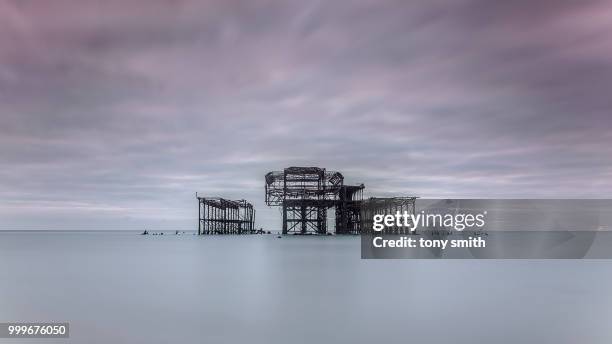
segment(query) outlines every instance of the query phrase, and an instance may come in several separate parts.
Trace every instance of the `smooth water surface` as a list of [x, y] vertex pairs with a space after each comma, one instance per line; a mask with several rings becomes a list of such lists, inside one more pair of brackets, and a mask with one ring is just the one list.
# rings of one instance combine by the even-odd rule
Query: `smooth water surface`
[[[34, 232], [26, 233], [0, 232], [0, 322], [19, 321], [70, 321], [70, 343], [309, 343], [572, 343], [612, 343], [612, 293], [612, 261], [574, 260], [527, 261], [523, 260], [473, 260], [461, 261], [439, 260], [360, 260], [358, 237], [329, 237], [223, 236], [200, 237], [192, 235], [141, 236], [134, 233], [102, 232]], [[18, 340], [22, 343], [64, 343], [65, 339]]]

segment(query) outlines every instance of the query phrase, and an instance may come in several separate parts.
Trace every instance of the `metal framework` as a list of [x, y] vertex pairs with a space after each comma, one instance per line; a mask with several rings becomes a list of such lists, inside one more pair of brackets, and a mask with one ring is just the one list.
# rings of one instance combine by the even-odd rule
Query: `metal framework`
[[335, 206], [338, 192], [343, 185], [344, 178], [339, 172], [331, 171], [316, 167], [290, 167], [280, 171], [269, 172], [265, 177], [265, 201], [268, 206], [281, 206], [283, 215], [282, 234], [327, 234], [327, 209]]
[[[400, 197], [378, 198], [372, 197], [362, 202], [361, 207], [362, 233], [373, 233], [373, 219], [374, 215], [381, 214], [385, 215], [390, 214], [402, 213], [405, 211], [411, 214], [415, 214], [415, 201], [418, 197]], [[386, 226], [382, 233], [387, 234], [410, 234], [410, 229], [406, 227]]]
[[255, 219], [255, 211], [252, 204], [244, 200], [228, 200], [217, 197], [208, 198], [195, 195], [198, 200], [199, 218], [198, 235], [207, 234], [244, 234], [255, 233], [255, 229], [254, 225]]
[[268, 172], [265, 177], [265, 199], [267, 206], [281, 206], [283, 217], [282, 234], [324, 234], [328, 233], [327, 224], [327, 210], [336, 207], [336, 233], [341, 234], [359, 233], [360, 223], [360, 213], [357, 209], [362, 198], [363, 184], [358, 186], [344, 186], [344, 178], [341, 173], [317, 167], [290, 167], [280, 171]]
[[340, 188], [338, 196], [338, 202], [336, 206], [335, 218], [336, 220], [336, 234], [359, 234], [361, 231], [361, 210], [363, 199], [364, 184], [358, 185], [345, 185]]

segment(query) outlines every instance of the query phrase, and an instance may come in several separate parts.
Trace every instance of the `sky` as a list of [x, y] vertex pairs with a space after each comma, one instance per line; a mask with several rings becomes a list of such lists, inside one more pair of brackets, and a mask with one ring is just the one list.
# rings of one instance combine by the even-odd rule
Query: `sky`
[[366, 183], [366, 196], [410, 195], [434, 198], [608, 198], [612, 193], [612, 1], [577, 0], [493, 1], [489, 0], [367, 1], [133, 1], [76, 1], [0, 0], [0, 229], [197, 229], [197, 193], [251, 201], [257, 209], [257, 226], [276, 231], [282, 223], [278, 210], [264, 205], [264, 174], [290, 166], [319, 166], [342, 172], [347, 183]]

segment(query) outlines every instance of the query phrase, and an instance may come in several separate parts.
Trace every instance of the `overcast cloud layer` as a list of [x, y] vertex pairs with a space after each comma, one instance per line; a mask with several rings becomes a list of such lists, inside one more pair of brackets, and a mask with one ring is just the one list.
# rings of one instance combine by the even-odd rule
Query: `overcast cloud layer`
[[258, 226], [277, 231], [281, 221], [278, 211], [264, 206], [263, 174], [292, 165], [314, 165], [342, 171], [349, 183], [366, 183], [367, 195], [415, 195], [423, 197], [611, 197], [612, 187], [612, 2], [580, 0], [506, 1], [226, 1], [0, 1], [0, 229], [195, 229], [197, 213], [194, 192], [251, 200], [258, 209]]

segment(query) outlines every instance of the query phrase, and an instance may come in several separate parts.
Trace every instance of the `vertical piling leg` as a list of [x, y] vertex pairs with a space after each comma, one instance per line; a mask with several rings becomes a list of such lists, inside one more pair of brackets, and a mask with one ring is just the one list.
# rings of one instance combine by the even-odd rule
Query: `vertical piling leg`
[[301, 213], [301, 234], [306, 234], [307, 230], [307, 217], [306, 208], [303, 204], [300, 209]]
[[200, 199], [198, 199], [198, 235], [201, 235], [202, 220], [201, 211], [202, 203]]
[[282, 234], [284, 235], [288, 233], [287, 230], [288, 230], [287, 225], [287, 206], [285, 202], [284, 201], [282, 206], [283, 218], [283, 223]]

